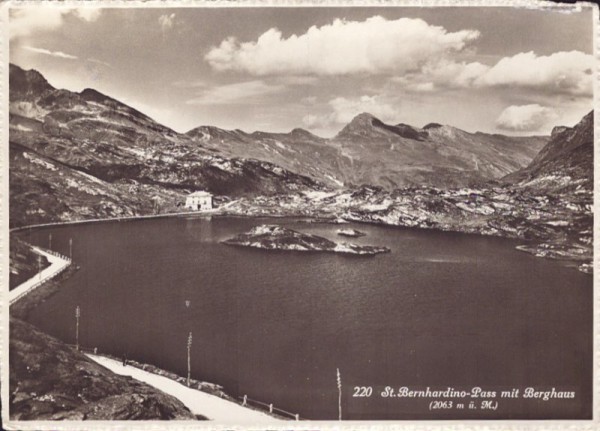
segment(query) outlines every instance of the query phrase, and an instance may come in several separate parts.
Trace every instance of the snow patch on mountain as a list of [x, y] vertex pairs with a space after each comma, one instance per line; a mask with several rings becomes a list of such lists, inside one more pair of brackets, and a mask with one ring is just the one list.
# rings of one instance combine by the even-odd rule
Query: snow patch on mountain
[[552, 183], [559, 184], [565, 186], [572, 183], [572, 177], [555, 174], [546, 175], [537, 177], [529, 181], [523, 183], [523, 186], [528, 187], [535, 186], [539, 186], [545, 183]]
[[103, 194], [94, 188], [81, 183], [72, 178], [67, 178], [65, 179], [66, 181], [67, 187], [74, 188], [78, 190], [86, 193], [90, 195], [96, 196], [101, 194]]
[[31, 132], [34, 130], [20, 124], [15, 125], [11, 124], [10, 124], [9, 128], [21, 131], [27, 132]]
[[105, 187], [107, 186], [107, 183], [95, 177], [84, 172], [78, 171], [74, 171], [78, 174], [88, 179], [89, 180], [99, 184]]
[[140, 148], [130, 147], [122, 147], [121, 149], [137, 156], [143, 159], [148, 160], [153, 158], [149, 153], [149, 152], [145, 150]]
[[40, 107], [32, 102], [26, 101], [20, 101], [16, 102], [10, 102], [10, 113], [16, 114], [24, 117], [33, 118], [38, 120], [42, 120], [50, 111], [44, 109]]
[[58, 169], [56, 166], [51, 163], [45, 161], [29, 154], [30, 153], [24, 152], [23, 153], [23, 157], [31, 162], [31, 163], [39, 165], [45, 168], [46, 169], [53, 171], [57, 171]]
[[337, 179], [331, 175], [327, 174], [325, 174], [325, 178], [329, 179], [330, 180], [338, 186], [341, 187], [345, 186], [343, 185], [345, 184], [341, 181]]

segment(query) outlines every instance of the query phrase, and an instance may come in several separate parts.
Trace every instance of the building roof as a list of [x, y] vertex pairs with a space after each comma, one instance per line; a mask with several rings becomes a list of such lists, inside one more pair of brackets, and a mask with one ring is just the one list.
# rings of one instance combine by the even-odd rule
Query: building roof
[[205, 197], [212, 196], [212, 194], [208, 192], [204, 191], [197, 191], [188, 195], [188, 197]]

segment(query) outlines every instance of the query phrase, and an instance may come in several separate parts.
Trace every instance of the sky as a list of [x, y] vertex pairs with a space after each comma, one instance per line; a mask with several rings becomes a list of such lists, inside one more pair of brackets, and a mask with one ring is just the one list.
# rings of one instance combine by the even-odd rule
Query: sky
[[358, 113], [369, 112], [389, 124], [403, 123], [421, 127], [431, 122], [451, 125], [472, 132], [477, 131], [515, 135], [548, 134], [555, 125], [573, 125], [592, 109], [592, 9], [575, 11], [535, 10], [499, 7], [427, 8], [412, 7], [156, 8], [62, 8], [37, 6], [10, 9], [10, 62], [42, 73], [54, 87], [77, 91], [90, 87], [132, 106], [180, 133], [202, 125], [248, 131], [287, 132], [299, 126], [325, 137], [333, 136]]

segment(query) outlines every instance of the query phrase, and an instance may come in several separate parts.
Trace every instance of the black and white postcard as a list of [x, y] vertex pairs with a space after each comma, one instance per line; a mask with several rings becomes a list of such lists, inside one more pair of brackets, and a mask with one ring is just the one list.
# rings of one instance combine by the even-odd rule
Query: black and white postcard
[[538, 2], [221, 2], [6, 2], [0, 6], [2, 123], [2, 417], [4, 429], [335, 429], [356, 427], [410, 429], [597, 429], [599, 408], [594, 389], [594, 238], [594, 112], [598, 71], [596, 51], [599, 18], [597, 5]]

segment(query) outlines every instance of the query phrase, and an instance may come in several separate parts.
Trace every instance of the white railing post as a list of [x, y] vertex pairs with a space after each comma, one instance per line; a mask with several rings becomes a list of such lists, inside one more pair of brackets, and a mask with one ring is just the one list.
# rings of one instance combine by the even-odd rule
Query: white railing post
[[79, 325], [80, 311], [80, 307], [78, 306], [77, 305], [75, 313], [76, 317], [76, 348], [79, 352]]
[[338, 400], [338, 413], [339, 419], [337, 420], [341, 421], [342, 419], [342, 386], [341, 375], [338, 367], [337, 369], [337, 376]]
[[187, 366], [188, 370], [187, 375], [187, 385], [189, 388], [190, 384], [191, 371], [190, 352], [192, 344], [192, 332], [189, 332], [189, 334], [187, 342]]

